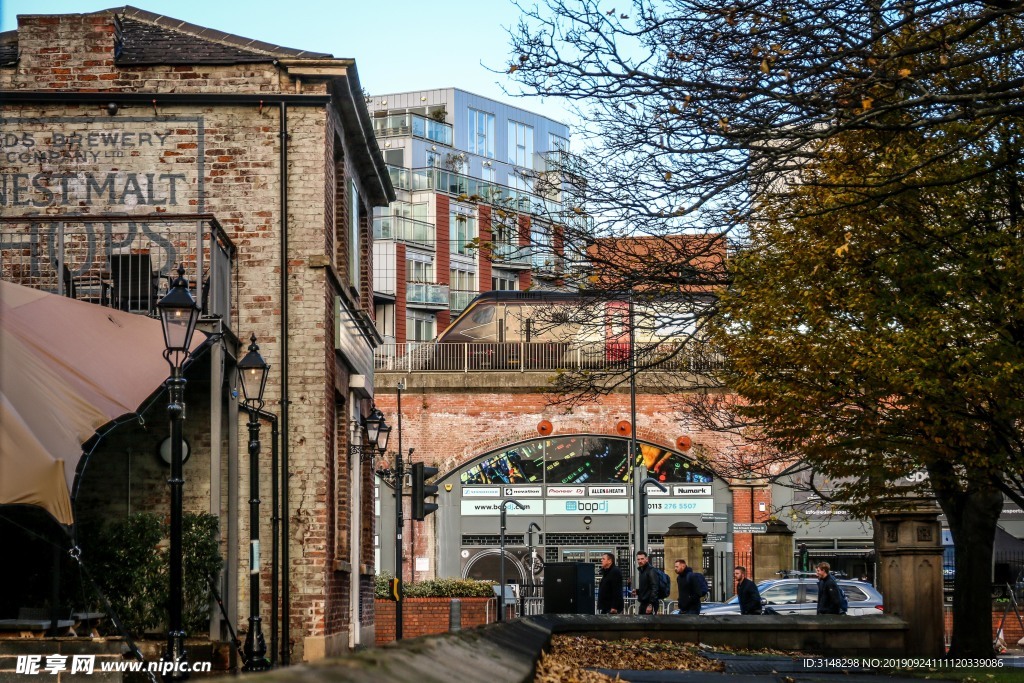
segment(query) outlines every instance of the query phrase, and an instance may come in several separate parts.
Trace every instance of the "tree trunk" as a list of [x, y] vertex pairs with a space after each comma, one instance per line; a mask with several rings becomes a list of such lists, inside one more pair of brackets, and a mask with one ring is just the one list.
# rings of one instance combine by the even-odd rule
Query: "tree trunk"
[[936, 492], [938, 500], [948, 520], [955, 548], [955, 569], [953, 603], [953, 632], [949, 657], [985, 658], [993, 655], [991, 591], [993, 546], [996, 526], [1002, 509], [1003, 499], [1002, 493], [993, 487], [980, 487], [973, 485], [966, 491], [954, 491]]

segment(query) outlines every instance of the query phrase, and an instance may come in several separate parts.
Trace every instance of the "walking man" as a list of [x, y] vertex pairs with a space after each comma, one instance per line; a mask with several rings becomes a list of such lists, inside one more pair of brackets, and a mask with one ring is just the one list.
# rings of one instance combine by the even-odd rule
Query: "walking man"
[[598, 596], [598, 610], [600, 614], [621, 614], [623, 610], [622, 575], [620, 570], [615, 564], [615, 559], [612, 553], [605, 552], [601, 557], [602, 577], [599, 585]]
[[818, 577], [818, 591], [817, 614], [841, 614], [841, 599], [839, 593], [839, 588], [834, 577], [830, 574], [830, 565], [826, 562], [822, 562], [816, 565], [816, 573]]
[[639, 550], [636, 555], [639, 574], [638, 583], [635, 593], [638, 600], [638, 614], [657, 614], [659, 601], [658, 594], [658, 580], [653, 569], [649, 563], [648, 553]]
[[695, 584], [693, 570], [688, 567], [685, 559], [679, 559], [674, 562], [678, 592], [678, 609], [680, 614], [700, 614], [701, 597], [699, 588]]
[[737, 583], [736, 590], [742, 615], [760, 615], [763, 611], [762, 601], [756, 584], [750, 579], [747, 576], [746, 568], [742, 566], [736, 566], [734, 570], [734, 578]]

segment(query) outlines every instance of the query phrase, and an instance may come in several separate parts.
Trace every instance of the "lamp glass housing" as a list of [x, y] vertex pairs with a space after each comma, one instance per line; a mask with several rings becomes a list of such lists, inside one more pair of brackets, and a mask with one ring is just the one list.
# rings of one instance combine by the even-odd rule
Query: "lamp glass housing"
[[270, 367], [259, 353], [259, 348], [255, 342], [255, 336], [253, 336], [248, 352], [238, 363], [237, 367], [238, 375], [245, 402], [262, 402]]
[[169, 352], [188, 353], [195, 327], [199, 317], [200, 310], [191, 294], [183, 277], [184, 270], [179, 268], [179, 276], [174, 282], [169, 292], [156, 304], [160, 314], [166, 348]]
[[377, 443], [377, 447], [381, 454], [386, 452], [388, 442], [392, 427], [382, 421], [381, 424], [378, 435]]

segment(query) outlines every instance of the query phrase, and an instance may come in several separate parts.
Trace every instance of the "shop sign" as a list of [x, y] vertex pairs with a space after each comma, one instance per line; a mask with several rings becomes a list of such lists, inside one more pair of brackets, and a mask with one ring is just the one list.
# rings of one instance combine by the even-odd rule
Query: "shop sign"
[[570, 499], [553, 500], [549, 499], [546, 502], [546, 510], [548, 515], [584, 515], [629, 514], [629, 501], [625, 499], [568, 498]]

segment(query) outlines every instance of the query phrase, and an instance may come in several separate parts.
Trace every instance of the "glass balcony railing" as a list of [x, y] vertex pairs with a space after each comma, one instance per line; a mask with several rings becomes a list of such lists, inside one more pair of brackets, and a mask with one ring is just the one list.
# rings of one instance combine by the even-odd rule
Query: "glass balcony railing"
[[531, 255], [531, 264], [533, 269], [539, 272], [546, 273], [554, 273], [564, 271], [564, 260], [561, 256], [554, 254], [549, 251], [542, 253], [536, 252]]
[[532, 261], [531, 252], [532, 251], [529, 245], [521, 245], [499, 242], [494, 242], [491, 246], [491, 255], [492, 261], [509, 264], [513, 264], [530, 265]]
[[475, 297], [479, 295], [478, 291], [458, 290], [454, 290], [450, 292], [449, 309], [453, 312], [460, 312], [466, 309], [469, 304]]
[[411, 181], [413, 191], [434, 190], [458, 196], [464, 195], [469, 200], [480, 201], [518, 212], [552, 216], [559, 215], [563, 209], [561, 204], [524, 191], [439, 168], [418, 168], [412, 170]]
[[397, 190], [408, 190], [412, 189], [410, 182], [410, 170], [400, 167], [391, 165], [387, 165], [388, 171], [392, 185]]
[[426, 139], [447, 146], [451, 146], [453, 142], [453, 129], [451, 125], [421, 116], [407, 113], [378, 117], [373, 118], [375, 134], [379, 137], [393, 137], [409, 135]]
[[407, 283], [407, 304], [433, 305], [445, 307], [449, 306], [449, 289], [447, 285], [413, 282]]
[[403, 216], [389, 215], [374, 218], [374, 240], [396, 240], [406, 242], [411, 242], [433, 246], [436, 240], [435, 228], [432, 224]]

